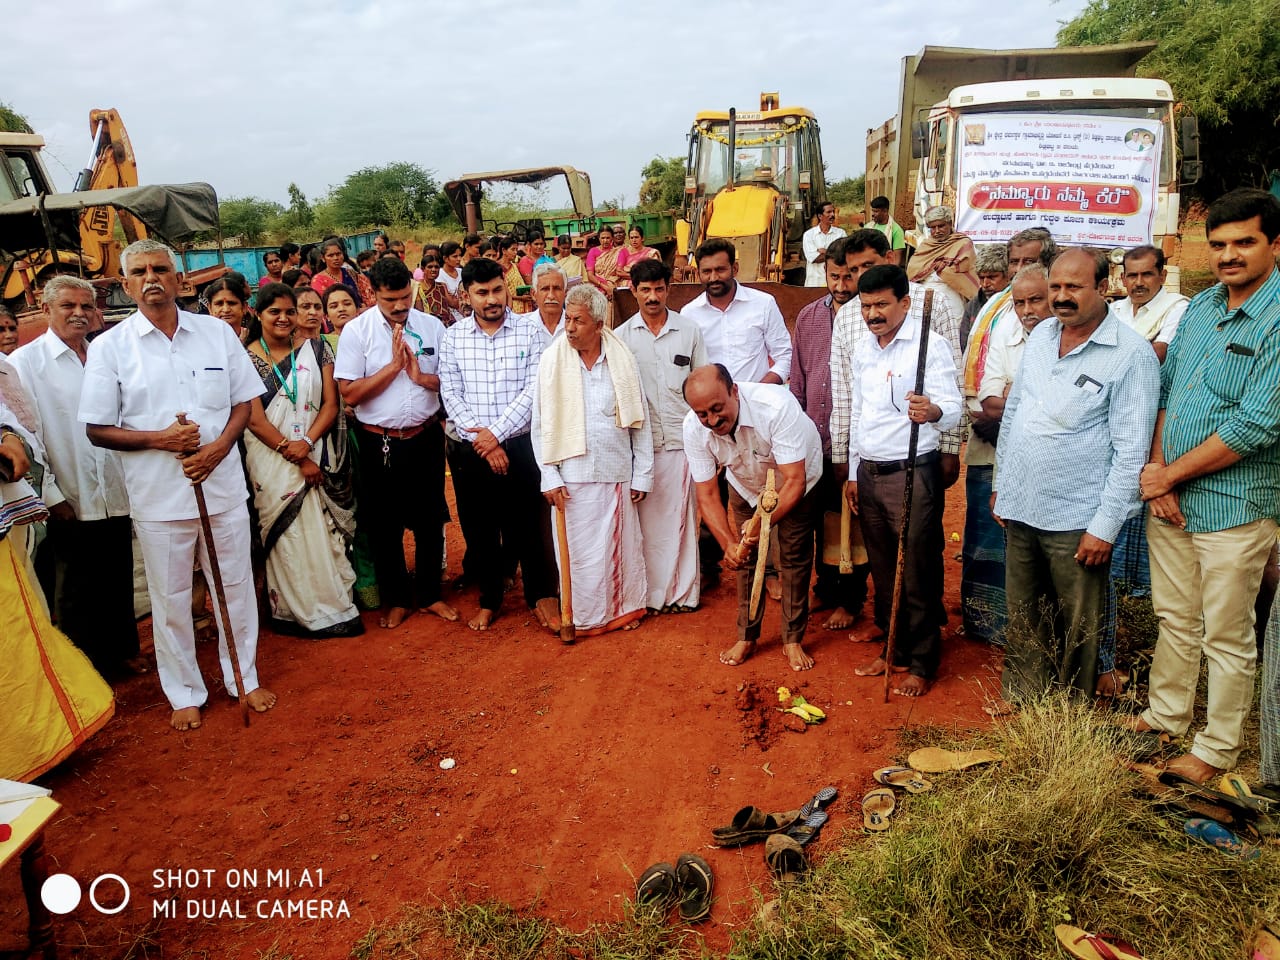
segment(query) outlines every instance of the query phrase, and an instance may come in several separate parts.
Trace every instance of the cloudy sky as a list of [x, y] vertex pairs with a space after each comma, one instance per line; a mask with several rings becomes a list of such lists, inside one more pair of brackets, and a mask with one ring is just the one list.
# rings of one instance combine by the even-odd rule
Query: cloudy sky
[[596, 201], [621, 195], [634, 203], [643, 165], [654, 156], [684, 155], [686, 133], [698, 109], [756, 108], [760, 90], [779, 90], [783, 104], [812, 108], [821, 124], [824, 154], [832, 180], [864, 171], [866, 131], [896, 112], [901, 57], [928, 45], [996, 48], [1052, 46], [1057, 27], [1083, 9], [1086, 0], [1038, 0], [993, 4], [988, 0], [774, 3], [745, 0], [614, 2], [607, 0], [547, 0], [541, 3], [410, 0], [39, 0], [8, 12], [10, 43], [0, 69], [0, 93], [47, 140], [46, 165], [60, 189], [69, 189], [89, 150], [88, 110], [115, 106], [127, 124], [143, 182], [209, 181], [222, 197], [253, 195], [284, 202], [291, 179], [314, 199], [361, 167], [403, 160], [421, 164], [442, 181], [465, 172], [553, 164], [570, 164], [591, 173]]

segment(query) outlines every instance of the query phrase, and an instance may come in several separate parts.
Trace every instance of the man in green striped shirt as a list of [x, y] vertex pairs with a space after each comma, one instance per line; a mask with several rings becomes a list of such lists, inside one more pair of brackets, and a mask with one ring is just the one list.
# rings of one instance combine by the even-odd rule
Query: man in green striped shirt
[[1153, 601], [1161, 625], [1151, 673], [1149, 706], [1135, 726], [1182, 736], [1191, 723], [1202, 653], [1208, 662], [1208, 716], [1189, 753], [1171, 762], [1168, 768], [1201, 783], [1235, 765], [1252, 699], [1256, 656], [1254, 603], [1280, 518], [1280, 275], [1275, 266], [1280, 250], [1280, 201], [1261, 190], [1241, 189], [1230, 192], [1210, 206], [1206, 222], [1212, 271], [1220, 282], [1191, 301], [1162, 369], [1162, 394], [1149, 463], [1141, 473], [1141, 492], [1155, 519], [1148, 525]]

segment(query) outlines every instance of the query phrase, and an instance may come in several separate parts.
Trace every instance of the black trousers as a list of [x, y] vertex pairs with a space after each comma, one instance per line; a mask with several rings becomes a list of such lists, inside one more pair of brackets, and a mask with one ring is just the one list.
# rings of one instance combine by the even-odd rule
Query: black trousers
[[824, 458], [822, 476], [816, 488], [818, 506], [815, 521], [815, 532], [817, 581], [814, 588], [815, 595], [828, 607], [841, 607], [856, 617], [863, 608], [867, 595], [867, 583], [871, 570], [870, 563], [856, 565], [851, 574], [840, 574], [839, 566], [822, 562], [825, 545], [825, 512], [841, 512], [844, 484], [837, 478], [831, 459]]
[[52, 548], [55, 563], [63, 568], [61, 588], [50, 598], [50, 607], [56, 609], [60, 629], [85, 653], [100, 673], [113, 674], [125, 661], [139, 656], [139, 640], [133, 606], [133, 560], [131, 522], [128, 516], [88, 521], [49, 521], [47, 545]]
[[467, 574], [479, 584], [481, 608], [496, 611], [501, 607], [504, 579], [511, 564], [517, 561], [521, 568], [525, 600], [530, 607], [543, 598], [556, 596], [557, 571], [550, 534], [550, 508], [540, 493], [540, 473], [533, 455], [530, 435], [524, 434], [502, 444], [510, 463], [507, 475], [494, 474], [485, 459], [476, 453], [471, 443], [447, 439], [447, 448], [460, 524], [467, 546]]
[[[912, 496], [911, 520], [906, 539], [903, 590], [895, 638], [893, 666], [908, 668], [911, 674], [932, 680], [936, 674], [941, 655], [941, 637], [938, 611], [943, 585], [943, 492], [938, 455], [934, 453], [921, 456], [925, 462], [916, 464]], [[874, 464], [861, 462], [857, 472], [859, 519], [870, 563], [875, 590], [874, 607], [876, 625], [888, 635], [905, 489], [906, 470], [877, 475]]]
[[[363, 428], [357, 431], [361, 476], [360, 520], [367, 525], [375, 570], [383, 607], [429, 606], [441, 599], [439, 560], [443, 550], [443, 528], [440, 506], [444, 493], [444, 435], [439, 420], [430, 423], [421, 433], [407, 439], [385, 438], [388, 454], [383, 453], [384, 438]], [[406, 528], [414, 534], [416, 576], [411, 580], [406, 564], [403, 537]]]

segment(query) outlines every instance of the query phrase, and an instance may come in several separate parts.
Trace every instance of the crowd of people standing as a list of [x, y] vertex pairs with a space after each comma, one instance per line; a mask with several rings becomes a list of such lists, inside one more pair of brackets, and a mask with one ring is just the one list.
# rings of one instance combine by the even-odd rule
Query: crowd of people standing
[[[560, 633], [560, 585], [571, 586], [576, 637], [635, 627], [645, 615], [694, 610], [723, 570], [754, 568], [759, 544], [751, 518], [772, 503], [770, 561], [782, 612], [781, 653], [794, 671], [815, 666], [804, 644], [814, 594], [832, 631], [853, 626], [874, 583], [873, 642], [899, 637], [855, 672], [890, 677], [899, 696], [925, 696], [943, 661], [943, 504], [966, 463], [961, 592], [964, 633], [1006, 648], [997, 716], [1058, 687], [1085, 697], [1115, 694], [1115, 592], [1149, 592], [1161, 622], [1148, 710], [1133, 726], [1180, 736], [1188, 727], [1201, 654], [1209, 659], [1209, 722], [1174, 768], [1199, 781], [1231, 767], [1239, 754], [1261, 634], [1280, 513], [1280, 273], [1280, 203], [1262, 192], [1239, 190], [1210, 206], [1207, 227], [1216, 285], [1191, 301], [1166, 291], [1163, 251], [1139, 246], [1124, 256], [1125, 300], [1108, 303], [1109, 261], [1081, 247], [1059, 251], [1047, 230], [1027, 229], [1000, 246], [975, 247], [940, 206], [922, 217], [929, 236], [906, 258], [885, 207], [872, 201], [875, 223], [845, 236], [827, 204], [804, 242], [808, 283], [827, 288], [787, 327], [773, 297], [738, 281], [735, 245], [712, 238], [693, 253], [703, 293], [678, 312], [668, 307], [672, 273], [638, 228], [600, 231], [597, 244], [578, 252], [569, 237], [478, 237], [426, 247], [415, 270], [404, 262], [404, 246], [381, 235], [362, 269], [339, 238], [268, 252], [256, 294], [235, 274], [203, 290], [203, 317], [179, 306], [177, 259], [164, 244], [141, 240], [123, 252], [124, 283], [139, 310], [93, 342], [95, 288], [73, 277], [56, 278], [43, 291], [48, 332], [0, 365], [0, 458], [47, 510], [50, 561], [41, 579], [61, 626], [104, 673], [143, 669], [124, 570], [135, 535], [148, 573], [158, 670], [178, 730], [198, 726], [208, 694], [195, 661], [199, 575], [211, 573], [192, 486], [202, 489], [249, 705], [265, 712], [276, 700], [255, 674], [259, 604], [273, 629], [317, 639], [362, 633], [358, 606], [379, 609], [378, 626], [393, 630], [417, 609], [483, 632], [498, 619], [517, 572], [527, 607], [548, 631]], [[465, 549], [459, 582], [479, 587], [476, 610], [456, 610], [442, 579], [448, 465]], [[849, 573], [822, 563], [827, 511], [851, 510], [866, 559]], [[726, 666], [744, 663], [761, 640], [761, 607], [751, 602], [752, 576], [739, 572], [736, 638], [719, 653]], [[889, 623], [907, 474], [913, 483], [900, 620]], [[1278, 731], [1263, 727], [1269, 775], [1280, 781]], [[638, 312], [620, 316], [616, 292], [628, 287]], [[1280, 691], [1268, 691], [1262, 709], [1274, 720]], [[5, 527], [22, 523], [19, 500], [5, 515]], [[223, 681], [235, 688], [224, 636]]]

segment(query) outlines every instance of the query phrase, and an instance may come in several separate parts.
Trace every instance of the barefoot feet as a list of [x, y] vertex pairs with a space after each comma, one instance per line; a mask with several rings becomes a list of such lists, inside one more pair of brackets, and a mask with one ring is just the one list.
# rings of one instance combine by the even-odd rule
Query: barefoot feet
[[746, 662], [755, 651], [755, 642], [743, 640], [736, 643], [728, 649], [721, 652], [719, 658], [721, 663], [731, 666], [738, 666]]
[[486, 631], [489, 627], [497, 618], [498, 614], [496, 610], [481, 608], [475, 617], [468, 621], [468, 626], [471, 630], [481, 632]]
[[800, 643], [783, 643], [783, 650], [793, 671], [802, 671], [811, 669], [814, 665], [814, 660], [803, 649]]
[[559, 599], [553, 596], [542, 598], [535, 603], [534, 613], [540, 625], [551, 633], [558, 636], [561, 625]]
[[[902, 678], [894, 680], [891, 688], [893, 693], [902, 697], [913, 698], [921, 697], [928, 692], [930, 685], [929, 681], [919, 676], [911, 674], [906, 674]], [[898, 673], [898, 668], [894, 668], [894, 672]]]
[[265, 713], [276, 705], [277, 697], [273, 692], [263, 687], [259, 687], [245, 695], [245, 700], [251, 709], [259, 713]]
[[405, 607], [394, 606], [385, 611], [379, 618], [379, 626], [385, 629], [393, 629], [398, 627], [414, 611]]
[[195, 706], [172, 711], [171, 724], [173, 729], [180, 731], [194, 730], [201, 726], [201, 717], [200, 708]]
[[824, 623], [824, 629], [829, 630], [842, 630], [852, 627], [856, 619], [855, 615], [842, 606], [837, 606]]
[[441, 600], [429, 605], [426, 610], [444, 620], [451, 622], [458, 621], [460, 617], [456, 609], [444, 601]]
[[[855, 674], [859, 676], [870, 677], [883, 676], [887, 666], [883, 657], [877, 657], [873, 662], [861, 667], [855, 668]], [[894, 666], [892, 672], [899, 673], [906, 673], [908, 668]]]

